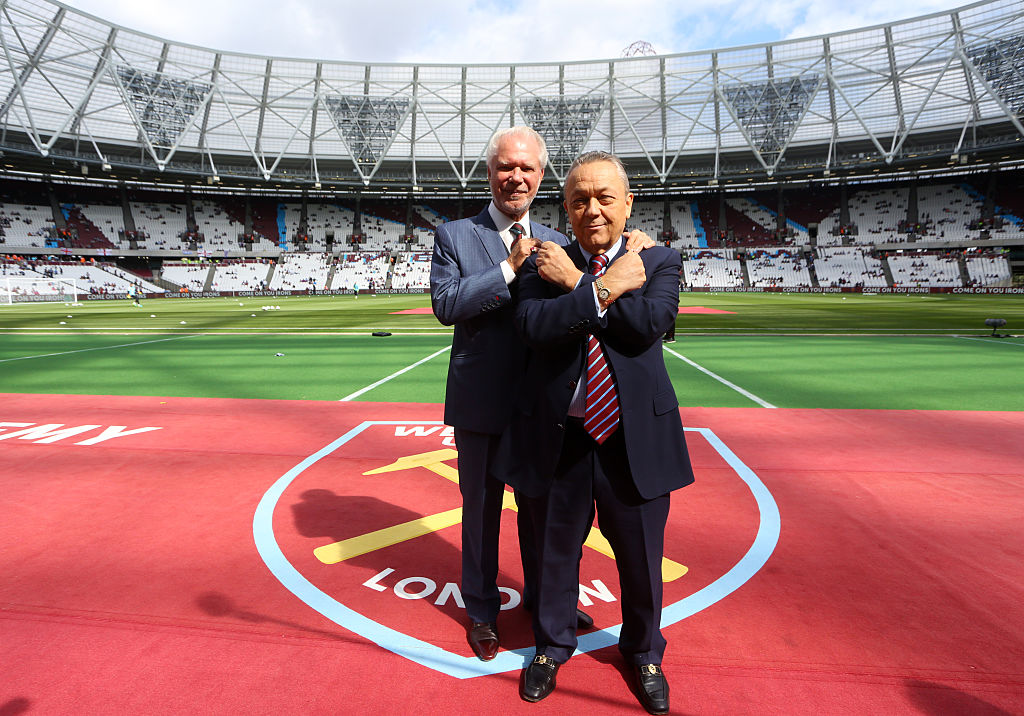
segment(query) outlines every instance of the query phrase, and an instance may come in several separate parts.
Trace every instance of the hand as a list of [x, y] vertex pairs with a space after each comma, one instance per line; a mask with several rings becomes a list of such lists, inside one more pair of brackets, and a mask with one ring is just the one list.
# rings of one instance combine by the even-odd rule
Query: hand
[[541, 244], [540, 240], [533, 238], [521, 237], [512, 243], [509, 256], [506, 260], [509, 264], [515, 273], [518, 273], [523, 263], [532, 253], [536, 253]]
[[656, 245], [655, 241], [649, 237], [646, 233], [638, 229], [634, 229], [627, 233], [624, 232], [623, 235], [626, 240], [626, 251], [637, 253], [645, 249], [653, 247]]
[[605, 308], [626, 292], [638, 289], [643, 286], [646, 281], [646, 273], [644, 265], [638, 254], [633, 252], [626, 252], [612, 263], [603, 276], [603, 283], [610, 293], [608, 300], [603, 302], [601, 307]]
[[575, 287], [583, 273], [577, 268], [561, 246], [551, 240], [542, 243], [537, 253], [537, 262], [539, 276], [546, 281], [561, 286], [565, 291], [570, 291]]

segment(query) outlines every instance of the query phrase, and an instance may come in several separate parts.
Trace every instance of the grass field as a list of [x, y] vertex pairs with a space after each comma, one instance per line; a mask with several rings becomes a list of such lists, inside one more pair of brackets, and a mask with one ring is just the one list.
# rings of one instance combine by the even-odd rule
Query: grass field
[[[150, 300], [138, 309], [126, 301], [95, 301], [76, 306], [61, 304], [20, 304], [0, 307], [0, 392], [94, 394], [416, 402], [442, 403], [451, 329], [441, 326], [432, 315], [393, 312], [430, 306], [426, 295]], [[729, 313], [679, 315], [676, 343], [666, 347], [666, 361], [682, 406], [813, 408], [1024, 410], [1024, 338], [991, 339], [984, 318], [1003, 317], [1011, 334], [1024, 326], [1024, 302], [1015, 297], [955, 295], [835, 295], [695, 293], [681, 295], [681, 307], [701, 306]], [[391, 337], [371, 337], [375, 329], [393, 332]], [[261, 310], [272, 301], [280, 310]]]

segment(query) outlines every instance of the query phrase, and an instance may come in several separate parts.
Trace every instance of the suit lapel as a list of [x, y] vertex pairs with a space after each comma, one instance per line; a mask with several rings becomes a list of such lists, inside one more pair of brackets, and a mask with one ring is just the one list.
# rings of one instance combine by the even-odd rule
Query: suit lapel
[[566, 252], [576, 267], [585, 273], [589, 273], [589, 268], [579, 245], [577, 241], [573, 241], [570, 245], [565, 248]]
[[474, 229], [480, 243], [490, 260], [492, 265], [496, 265], [505, 260], [509, 254], [493, 222], [486, 207], [477, 218]]
[[616, 253], [609, 261], [608, 266], [609, 266], [622, 255], [626, 252], [625, 241], [622, 241], [619, 246], [619, 249]]

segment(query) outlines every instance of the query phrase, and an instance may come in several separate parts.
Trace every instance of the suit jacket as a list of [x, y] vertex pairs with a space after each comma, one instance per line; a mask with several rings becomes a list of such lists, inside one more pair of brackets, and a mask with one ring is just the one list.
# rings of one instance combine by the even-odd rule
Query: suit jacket
[[[511, 414], [515, 398], [521, 387], [527, 350], [513, 326], [518, 279], [510, 286], [505, 283], [500, 265], [508, 256], [508, 252], [486, 208], [475, 217], [442, 224], [436, 231], [430, 279], [433, 311], [442, 324], [455, 326], [446, 387], [444, 420], [447, 425], [497, 435], [504, 429]], [[569, 242], [563, 234], [531, 221], [532, 237], [565, 245]]]
[[[534, 258], [529, 259], [520, 273], [520, 296], [516, 314], [517, 329], [532, 350], [527, 371], [527, 386], [500, 444], [496, 461], [496, 474], [511, 486], [534, 498], [549, 489], [561, 451], [567, 415], [582, 370], [587, 337], [591, 332], [600, 339], [618, 390], [620, 420], [632, 479], [641, 497], [648, 500], [693, 482], [676, 396], [665, 367], [660, 338], [675, 319], [678, 311], [680, 255], [667, 247], [654, 247], [640, 252], [647, 276], [644, 286], [613, 301], [604, 317], [598, 318], [592, 285], [595, 279], [587, 272], [573, 291], [567, 291], [540, 278]], [[587, 271], [586, 262], [577, 243], [572, 243], [566, 251], [580, 270]]]

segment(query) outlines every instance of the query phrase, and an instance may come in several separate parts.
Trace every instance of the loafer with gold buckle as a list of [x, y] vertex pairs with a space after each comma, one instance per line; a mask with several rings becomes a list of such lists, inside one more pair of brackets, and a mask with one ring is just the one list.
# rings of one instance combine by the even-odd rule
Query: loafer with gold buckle
[[666, 714], [669, 710], [669, 687], [663, 671], [659, 665], [653, 664], [635, 665], [634, 670], [638, 689], [640, 702], [650, 714]]
[[556, 677], [560, 664], [549, 657], [542, 655], [536, 655], [534, 659], [524, 671], [520, 689], [520, 695], [525, 701], [532, 702], [540, 701], [551, 693], [556, 685]]

